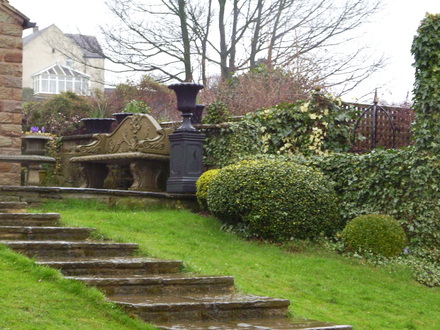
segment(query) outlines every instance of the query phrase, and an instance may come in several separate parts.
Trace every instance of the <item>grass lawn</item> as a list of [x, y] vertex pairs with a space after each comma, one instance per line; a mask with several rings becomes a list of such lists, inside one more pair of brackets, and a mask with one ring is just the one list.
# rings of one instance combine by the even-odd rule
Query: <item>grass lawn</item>
[[[440, 322], [440, 292], [438, 288], [427, 288], [412, 280], [410, 270], [402, 266], [379, 268], [364, 265], [359, 261], [350, 259], [316, 248], [305, 247], [300, 253], [289, 253], [277, 246], [262, 243], [245, 241], [219, 230], [221, 224], [216, 219], [178, 210], [112, 210], [103, 205], [71, 201], [67, 203], [60, 202], [44, 205], [40, 211], [61, 213], [65, 225], [94, 227], [98, 229], [100, 235], [122, 242], [134, 242], [140, 245], [140, 254], [154, 257], [183, 260], [187, 271], [197, 272], [201, 274], [234, 276], [237, 288], [243, 292], [290, 299], [292, 316], [353, 325], [355, 329], [437, 329]], [[58, 289], [61, 280], [50, 280], [50, 287], [41, 287], [36, 275], [32, 274], [36, 293], [28, 292], [29, 299], [36, 300], [47, 290], [60, 290], [69, 296], [75, 294], [65, 289]], [[91, 290], [93, 298], [93, 307], [102, 306], [104, 311], [110, 311], [111, 307], [99, 301], [96, 290]], [[86, 311], [90, 328], [98, 326], [92, 322], [100, 313], [95, 308]], [[137, 328], [139, 323], [125, 323], [124, 328]], [[122, 317], [117, 313], [110, 318], [117, 324]], [[88, 305], [80, 301], [77, 309], [87, 309]], [[0, 297], [8, 299], [7, 294], [1, 293]], [[0, 313], [0, 328], [3, 321]], [[13, 301], [6, 300], [13, 307]]]

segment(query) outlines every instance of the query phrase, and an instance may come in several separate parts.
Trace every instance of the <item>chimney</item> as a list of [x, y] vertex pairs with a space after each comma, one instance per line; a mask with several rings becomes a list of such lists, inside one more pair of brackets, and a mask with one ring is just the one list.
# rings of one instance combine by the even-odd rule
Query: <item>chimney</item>
[[37, 25], [33, 27], [33, 33], [38, 32], [39, 31], [39, 27]]

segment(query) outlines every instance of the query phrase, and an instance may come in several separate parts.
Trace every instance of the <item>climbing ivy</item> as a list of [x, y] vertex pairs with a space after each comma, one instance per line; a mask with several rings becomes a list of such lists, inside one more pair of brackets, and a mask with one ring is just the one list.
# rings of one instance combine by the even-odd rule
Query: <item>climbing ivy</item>
[[345, 105], [338, 99], [326, 94], [315, 91], [308, 100], [299, 101], [294, 103], [284, 103], [273, 107], [261, 109], [247, 114], [238, 122], [231, 123], [225, 126], [220, 126], [205, 132], [208, 138], [205, 144], [205, 164], [213, 166], [222, 166], [230, 164], [240, 158], [260, 153], [282, 155], [292, 155], [298, 153], [305, 155], [321, 155], [330, 152], [342, 152], [350, 149], [350, 139], [352, 127], [357, 114], [355, 110]]
[[426, 16], [422, 21], [414, 38], [411, 50], [415, 60], [414, 64], [415, 70], [414, 100], [415, 122], [413, 129], [415, 141], [415, 146], [420, 150], [425, 150], [434, 153], [440, 152], [440, 53], [439, 49], [440, 41], [440, 14], [426, 14]]

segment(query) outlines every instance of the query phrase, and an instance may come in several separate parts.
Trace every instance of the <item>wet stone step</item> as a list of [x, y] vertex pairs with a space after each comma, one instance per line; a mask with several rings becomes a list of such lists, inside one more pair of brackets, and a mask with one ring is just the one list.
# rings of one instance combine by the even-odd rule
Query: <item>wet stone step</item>
[[57, 226], [60, 218], [60, 214], [56, 213], [0, 213], [0, 226]]
[[90, 228], [62, 227], [46, 227], [38, 226], [34, 227], [12, 226], [0, 226], [0, 240], [65, 240], [84, 240], [88, 238], [90, 234], [94, 229]]
[[206, 294], [176, 295], [148, 296], [108, 296], [108, 299], [125, 309], [128, 313], [136, 316], [146, 321], [154, 323], [181, 321], [199, 321], [216, 320], [220, 321], [231, 320], [243, 320], [257, 318], [269, 318], [286, 317], [288, 313], [289, 300], [242, 294], [232, 293], [230, 294], [216, 294], [212, 295]]
[[84, 282], [89, 285], [96, 286], [107, 295], [111, 296], [122, 295], [164, 295], [177, 294], [200, 293], [231, 293], [234, 289], [234, 281], [233, 277], [227, 276], [202, 276], [180, 273], [182, 274], [166, 274], [145, 276], [119, 277], [114, 276], [100, 277], [67, 277]]
[[198, 329], [214, 330], [219, 329], [230, 329], [267, 330], [292, 330], [297, 329], [320, 330], [350, 330], [353, 328], [348, 325], [337, 325], [332, 323], [303, 319], [279, 318], [269, 318], [265, 319], [253, 319], [237, 321], [221, 321], [223, 322], [216, 321], [194, 322], [163, 323], [155, 324], [159, 329], [171, 330]]
[[59, 259], [89, 257], [118, 257], [131, 256], [136, 250], [138, 246], [137, 244], [127, 243], [107, 243], [85, 242], [83, 241], [79, 242], [49, 241], [0, 241], [0, 245], [2, 243], [7, 245], [12, 249], [33, 258], [42, 259], [50, 259], [52, 258]]
[[27, 204], [26, 202], [0, 202], [0, 212], [5, 213], [11, 213], [15, 212], [18, 213], [22, 213], [26, 212]]
[[36, 263], [58, 269], [66, 276], [105, 275], [127, 275], [132, 276], [158, 274], [166, 274], [177, 273], [183, 268], [183, 261], [166, 260], [162, 260], [150, 258], [129, 258], [93, 258], [77, 260], [47, 261], [41, 261]]

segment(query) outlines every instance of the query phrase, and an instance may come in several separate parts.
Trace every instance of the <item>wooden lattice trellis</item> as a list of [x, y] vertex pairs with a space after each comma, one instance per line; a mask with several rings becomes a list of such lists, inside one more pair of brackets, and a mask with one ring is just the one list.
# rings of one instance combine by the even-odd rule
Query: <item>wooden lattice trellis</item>
[[[354, 138], [352, 150], [357, 152], [370, 150], [375, 147], [394, 148], [401, 148], [412, 144], [411, 135], [411, 125], [414, 120], [414, 113], [412, 109], [396, 107], [382, 106], [378, 106], [375, 98], [375, 104], [371, 105], [359, 104], [349, 104], [356, 108], [362, 115], [357, 123], [354, 134]], [[374, 121], [376, 124], [374, 128]]]

